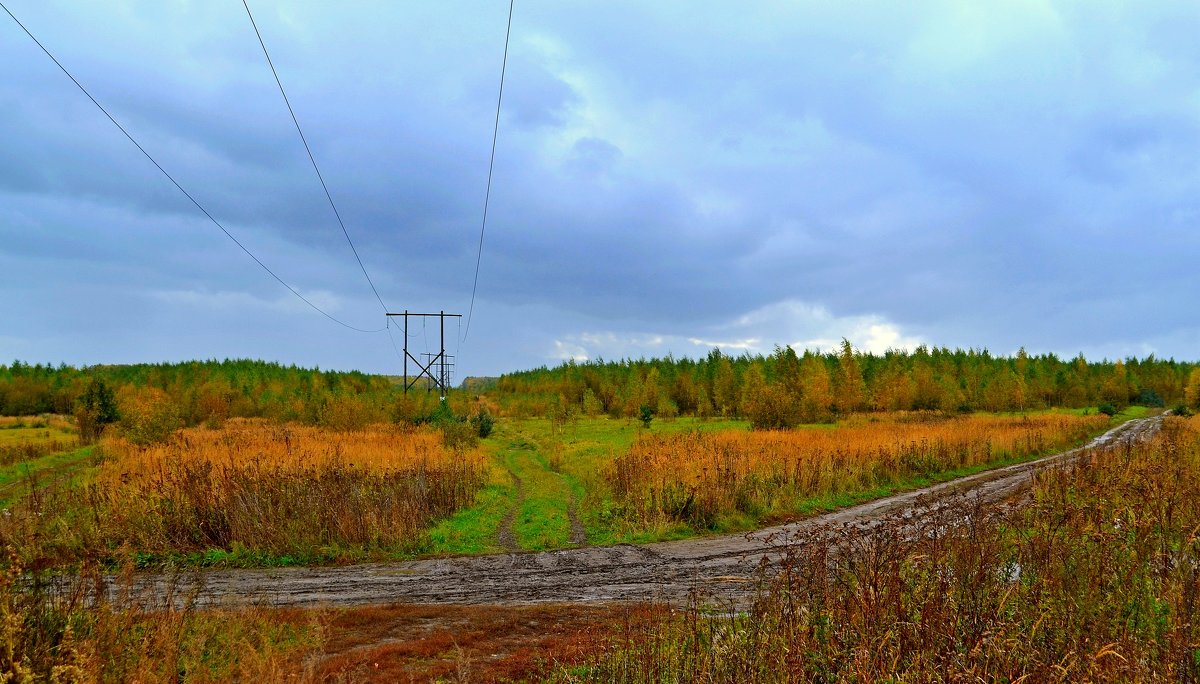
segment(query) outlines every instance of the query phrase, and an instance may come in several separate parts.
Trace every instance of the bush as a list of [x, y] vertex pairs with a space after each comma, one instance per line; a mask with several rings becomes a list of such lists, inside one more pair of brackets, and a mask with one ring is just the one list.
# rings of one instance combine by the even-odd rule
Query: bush
[[776, 386], [767, 386], [752, 400], [748, 402], [745, 408], [746, 416], [750, 420], [752, 429], [759, 430], [788, 429], [796, 426], [800, 421], [800, 405], [780, 387]]
[[448, 448], [460, 451], [474, 448], [478, 443], [477, 429], [467, 421], [463, 420], [441, 422], [438, 426], [443, 436], [443, 445]]
[[1155, 390], [1146, 388], [1140, 390], [1134, 403], [1138, 405], [1149, 407], [1158, 408], [1164, 407], [1165, 403], [1161, 396]]
[[642, 405], [639, 410], [639, 419], [645, 428], [649, 428], [654, 416], [652, 409], [646, 405]]
[[85, 443], [92, 443], [99, 438], [105, 426], [118, 421], [120, 417], [113, 391], [102, 381], [93, 378], [77, 402], [74, 413], [81, 440]]
[[479, 438], [487, 438], [493, 431], [495, 424], [495, 418], [485, 409], [481, 409], [470, 417], [469, 421], [475, 430]]
[[316, 423], [322, 427], [339, 432], [346, 432], [360, 430], [368, 424], [374, 422], [382, 422], [384, 414], [377, 410], [362, 398], [350, 395], [335, 394], [323, 398], [317, 409], [316, 418]]
[[433, 411], [423, 418], [418, 420], [419, 423], [426, 423], [436, 426], [440, 426], [449, 423], [463, 422], [464, 419], [456, 415], [445, 400], [441, 400]]
[[1194, 414], [1193, 410], [1185, 404], [1181, 403], [1172, 409], [1173, 414], [1180, 417], [1190, 417]]
[[125, 438], [136, 445], [143, 446], [167, 441], [183, 424], [177, 407], [163, 391], [148, 387], [139, 389], [128, 387], [123, 388], [119, 402], [121, 418], [118, 423]]
[[[446, 401], [442, 400], [431, 413], [417, 420], [418, 424], [427, 424], [437, 428], [442, 434], [444, 447], [459, 450], [470, 449], [477, 445], [479, 436], [483, 436], [484, 427], [482, 419], [478, 419], [474, 415], [470, 420], [466, 417], [455, 414]], [[490, 434], [494, 422], [488, 414], [486, 432]]]
[[1102, 413], [1111, 417], [1117, 415], [1119, 412], [1118, 408], [1111, 403], [1105, 402], [1098, 407], [1098, 411]]

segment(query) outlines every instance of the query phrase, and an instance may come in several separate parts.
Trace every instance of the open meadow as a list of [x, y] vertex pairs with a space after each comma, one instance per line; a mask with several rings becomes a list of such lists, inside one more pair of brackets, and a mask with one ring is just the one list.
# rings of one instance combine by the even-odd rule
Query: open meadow
[[[103, 681], [166, 681], [182, 670], [190, 682], [240, 678], [329, 680], [337, 671], [370, 674], [361, 653], [376, 653], [383, 673], [422, 672], [435, 675], [610, 681], [713, 678], [732, 681], [781, 657], [786, 645], [730, 639], [747, 631], [742, 618], [780, 625], [780, 602], [795, 592], [768, 576], [751, 610], [716, 619], [702, 602], [682, 614], [660, 605], [507, 607], [496, 613], [439, 609], [454, 625], [440, 625], [443, 647], [419, 646], [422, 609], [220, 607], [200, 602], [188, 571], [213, 570], [409, 562], [432, 558], [452, 569], [456, 557], [539, 552], [642, 544], [737, 535], [1062, 452], [1130, 420], [1158, 414], [1160, 401], [1019, 410], [881, 408], [839, 411], [833, 403], [817, 422], [768, 425], [785, 384], [784, 374], [748, 375], [738, 410], [716, 417], [701, 404], [689, 414], [614, 401], [606, 411], [583, 391], [577, 404], [504, 390], [452, 394], [443, 406], [424, 393], [402, 395], [378, 378], [301, 374], [267, 367], [255, 384], [198, 378], [171, 381], [173, 370], [121, 371], [114, 389], [98, 379], [74, 380], [71, 403], [43, 393], [45, 403], [75, 406], [71, 415], [49, 413], [6, 418], [0, 424], [4, 505], [0, 525], [6, 572], [0, 595], [9, 652], [5, 671], [47, 677], [75, 666]], [[1157, 442], [1139, 455], [1193, 448], [1197, 424], [1174, 418]], [[1009, 553], [1035, 519], [1006, 518], [987, 554]], [[646, 659], [645, 648], [690, 654], [711, 641], [733, 660]], [[810, 647], [836, 663], [859, 657], [858, 642], [842, 637]], [[540, 645], [536, 657], [506, 636], [525, 620], [542, 621], [546, 630], [522, 631]], [[157, 596], [134, 598], [140, 571], [168, 578]], [[384, 647], [369, 622], [383, 619], [407, 646]], [[944, 662], [946, 643], [922, 644], [930, 660], [912, 660], [914, 669]], [[788, 558], [787, 573], [801, 567], [815, 583], [810, 556]], [[828, 587], [859, 586], [837, 565]], [[1033, 658], [1003, 665], [1018, 673], [1044, 665]], [[803, 641], [812, 629], [788, 624], [790, 644]], [[810, 678], [821, 671], [806, 660], [792, 670]], [[942, 605], [936, 618], [954, 621], [960, 607]], [[887, 669], [871, 659], [853, 677]], [[1029, 626], [1005, 612], [1005, 630]], [[830, 613], [828, 625], [865, 617]], [[1126, 649], [1142, 649], [1148, 636], [1140, 631]], [[210, 372], [243, 372], [245, 365], [218, 365]], [[1101, 372], [1092, 380], [1101, 399], [1107, 376]], [[1050, 476], [1039, 476], [1038, 497], [1043, 497]], [[850, 670], [834, 669], [833, 679], [851, 677]], [[900, 627], [886, 639], [910, 639]], [[1061, 639], [1046, 646], [1046, 654], [1069, 642]], [[850, 546], [877, 543], [878, 533]], [[896, 599], [909, 606], [903, 583]]]
[[156, 443], [138, 444], [114, 432], [94, 445], [66, 452], [71, 478], [41, 477], [34, 467], [54, 454], [8, 466], [25, 474], [13, 482], [35, 493], [13, 502], [0, 522], [0, 541], [33, 567], [63, 566], [91, 560], [113, 567], [129, 561], [140, 567], [159, 565], [243, 566], [390, 560], [430, 555], [535, 550], [668, 539], [745, 530], [1072, 447], [1114, 423], [1106, 414], [1044, 413], [1020, 416], [976, 415], [958, 417], [903, 413], [877, 415], [787, 431], [750, 431], [745, 423], [681, 418], [645, 426], [633, 420], [582, 417], [567, 422], [533, 419], [505, 421], [486, 439], [470, 438], [449, 446], [445, 433], [435, 428], [380, 424], [345, 430], [235, 418], [219, 426], [185, 428]]

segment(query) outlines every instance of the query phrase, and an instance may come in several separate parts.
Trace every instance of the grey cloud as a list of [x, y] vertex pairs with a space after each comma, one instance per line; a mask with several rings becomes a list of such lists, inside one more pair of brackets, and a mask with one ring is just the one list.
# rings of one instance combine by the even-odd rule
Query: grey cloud
[[[865, 321], [885, 321], [902, 338], [990, 348], [1188, 355], [1198, 331], [1186, 314], [1199, 284], [1193, 262], [1200, 244], [1200, 140], [1194, 115], [1200, 83], [1200, 45], [1191, 38], [1200, 13], [1193, 3], [969, 5], [948, 1], [913, 8], [880, 4], [518, 3], [475, 323], [460, 368], [482, 373], [547, 362], [591, 332], [611, 351], [659, 349], [646, 340], [721, 340], [722, 326], [751, 312], [817, 306], [829, 315], [812, 339], [865, 330]], [[253, 354], [390, 371], [394, 362], [384, 340], [349, 343], [318, 316], [251, 306], [275, 301], [281, 289], [191, 208], [11, 25], [0, 26], [0, 131], [0, 248], [5, 296], [22, 298], [0, 327], [0, 352], [24, 339], [69, 361], [104, 353], [123, 359]], [[368, 268], [393, 307], [467, 308], [474, 267], [506, 7], [460, 2], [369, 7], [263, 2], [252, 4], [305, 130]], [[328, 292], [356, 322], [380, 315], [317, 185], [240, 7], [201, 3], [101, 5], [17, 2], [14, 8], [187, 187], [286, 278], [307, 291]], [[80, 301], [96, 331], [90, 347], [70, 340], [54, 302]], [[786, 343], [793, 330], [760, 322], [731, 337]], [[143, 341], [101, 323], [104, 318], [145, 321], [156, 330]], [[201, 293], [172, 303], [139, 295], [138, 290]]]

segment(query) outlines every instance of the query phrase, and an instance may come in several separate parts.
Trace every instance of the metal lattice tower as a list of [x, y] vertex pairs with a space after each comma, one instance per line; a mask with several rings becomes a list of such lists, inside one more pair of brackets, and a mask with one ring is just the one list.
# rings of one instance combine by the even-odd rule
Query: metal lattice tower
[[[435, 387], [439, 389], [441, 398], [445, 398], [453, 371], [453, 356], [447, 356], [445, 348], [445, 318], [462, 318], [461, 314], [447, 313], [443, 311], [436, 313], [411, 313], [406, 310], [402, 313], [387, 313], [387, 316], [403, 317], [404, 346], [403, 350], [404, 364], [404, 394], [422, 378], [427, 378], [426, 389], [431, 392]], [[408, 321], [409, 317], [435, 317], [439, 319], [439, 350], [436, 354], [430, 353], [422, 354], [424, 361], [419, 360], [410, 353], [408, 345]], [[410, 359], [418, 366], [420, 372], [409, 381], [408, 363]]]

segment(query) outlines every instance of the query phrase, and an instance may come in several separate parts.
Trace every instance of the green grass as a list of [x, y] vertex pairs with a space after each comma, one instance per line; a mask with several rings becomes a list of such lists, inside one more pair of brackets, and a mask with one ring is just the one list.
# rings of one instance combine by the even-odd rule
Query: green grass
[[[1112, 417], [1114, 426], [1132, 419], [1141, 418], [1148, 415], [1153, 411], [1159, 411], [1145, 406], [1131, 405], [1122, 410], [1121, 412]], [[1084, 407], [1078, 408], [1051, 409], [1047, 411], [1074, 415], [1092, 415], [1099, 412], [1098, 407]]]
[[1114, 420], [1122, 422], [1133, 419], [1145, 417], [1153, 410], [1145, 406], [1140, 406], [1134, 405], [1126, 408], [1114, 417]]
[[506, 465], [522, 477], [525, 499], [514, 521], [514, 530], [518, 544], [524, 549], [539, 550], [564, 547], [569, 544], [571, 527], [568, 515], [568, 507], [572, 489], [569, 482], [564, 476], [554, 471], [547, 455], [548, 449], [543, 448], [535, 451], [525, 450], [507, 451], [506, 456]]
[[88, 473], [94, 466], [93, 447], [89, 446], [70, 451], [51, 454], [29, 461], [0, 467], [0, 506], [7, 506], [13, 501], [29, 493], [32, 486], [43, 487], [54, 481], [65, 479], [69, 483], [74, 484], [86, 479]]
[[[554, 422], [547, 419], [501, 420], [492, 436], [482, 442], [493, 461], [493, 480], [477, 497], [475, 504], [434, 525], [429, 534], [428, 553], [440, 555], [475, 554], [502, 551], [497, 538], [503, 521], [516, 503], [516, 490], [509, 472], [521, 479], [523, 499], [511, 523], [516, 542], [523, 551], [572, 547], [569, 505], [574, 498], [577, 513], [586, 530], [588, 544], [640, 543], [695, 535], [683, 526], [662, 530], [617, 530], [603, 512], [608, 503], [604, 498], [603, 469], [647, 430], [637, 421], [603, 417]], [[648, 432], [663, 433], [693, 430], [749, 429], [746, 421], [681, 418], [673, 420], [654, 420]]]
[[76, 436], [74, 432], [60, 428], [48, 426], [44, 427], [8, 427], [0, 428], [0, 447], [28, 443], [41, 443], [56, 440], [67, 442], [75, 440]]
[[496, 542], [498, 527], [511, 504], [514, 492], [512, 484], [500, 484], [495, 482], [485, 487], [477, 496], [474, 506], [461, 510], [436, 524], [429, 532], [429, 553], [438, 555], [451, 554], [480, 554], [501, 551]]

